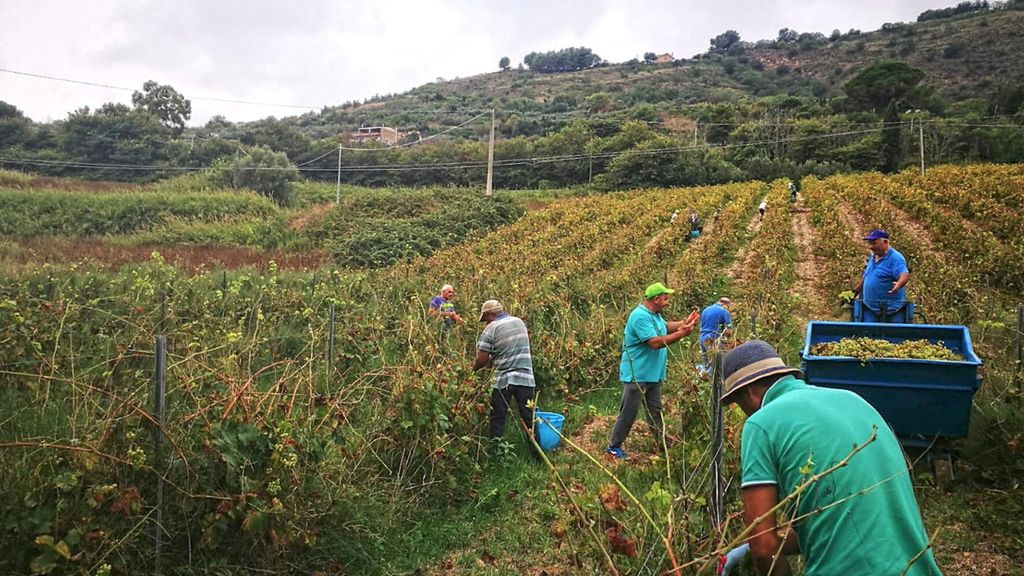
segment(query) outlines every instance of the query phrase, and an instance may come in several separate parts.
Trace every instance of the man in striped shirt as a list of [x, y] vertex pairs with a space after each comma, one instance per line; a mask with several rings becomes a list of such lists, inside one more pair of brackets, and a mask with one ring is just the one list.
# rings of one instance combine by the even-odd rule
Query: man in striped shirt
[[477, 354], [473, 367], [474, 371], [490, 366], [494, 367], [494, 379], [492, 386], [489, 436], [493, 439], [500, 438], [504, 433], [505, 423], [511, 399], [515, 399], [525, 430], [533, 432], [533, 400], [536, 393], [528, 331], [522, 320], [505, 312], [498, 300], [488, 300], [482, 304], [479, 321], [487, 323], [477, 342]]

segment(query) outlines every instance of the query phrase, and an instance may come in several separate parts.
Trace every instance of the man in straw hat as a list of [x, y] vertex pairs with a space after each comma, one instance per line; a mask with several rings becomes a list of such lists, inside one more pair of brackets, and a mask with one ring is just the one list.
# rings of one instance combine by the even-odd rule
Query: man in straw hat
[[613, 428], [606, 454], [614, 458], [622, 459], [628, 457], [621, 447], [631, 429], [641, 404], [645, 407], [645, 417], [658, 444], [662, 445], [663, 421], [661, 411], [661, 385], [665, 378], [667, 369], [667, 346], [690, 334], [699, 317], [695, 313], [683, 321], [666, 321], [660, 313], [668, 306], [669, 297], [674, 291], [659, 282], [646, 287], [643, 300], [629, 315], [625, 328], [620, 367], [620, 379], [623, 385], [623, 395], [617, 420]]
[[498, 300], [487, 300], [482, 304], [479, 321], [487, 323], [477, 342], [477, 354], [472, 368], [475, 372], [491, 365], [494, 369], [494, 379], [492, 385], [489, 437], [494, 441], [503, 436], [510, 401], [514, 398], [526, 431], [533, 431], [533, 402], [535, 395], [535, 383], [528, 331], [522, 319], [506, 313]]
[[[755, 339], [737, 347], [726, 355], [723, 366], [724, 386], [721, 402], [725, 405], [736, 403], [747, 415], [741, 442], [741, 484], [746, 524], [753, 525], [749, 541], [726, 556], [733, 565], [748, 550], [760, 575], [790, 573], [786, 555], [803, 554], [807, 576], [846, 574], [940, 575], [915, 499], [903, 452], [893, 433], [876, 410], [854, 392], [807, 385], [799, 369], [787, 367], [770, 344]], [[776, 514], [770, 512], [780, 501], [793, 496]], [[817, 475], [823, 475], [796, 495], [796, 490]], [[846, 465], [824, 474], [847, 458]], [[777, 516], [785, 516], [781, 527]]]

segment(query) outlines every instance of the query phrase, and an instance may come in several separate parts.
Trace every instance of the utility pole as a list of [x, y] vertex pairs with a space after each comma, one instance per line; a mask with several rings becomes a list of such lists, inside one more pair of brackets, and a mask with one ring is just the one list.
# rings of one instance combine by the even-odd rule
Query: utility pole
[[693, 148], [696, 148], [698, 144], [698, 138], [699, 122], [695, 122], [693, 136]]
[[336, 193], [336, 204], [340, 204], [340, 191], [341, 169], [341, 164], [342, 148], [339, 144], [338, 151], [337, 178]]
[[921, 174], [924, 175], [925, 173], [925, 158], [924, 151], [923, 128], [923, 121], [919, 119], [918, 123], [919, 133], [919, 144], [920, 164]]
[[493, 192], [493, 161], [494, 151], [495, 129], [495, 112], [493, 108], [491, 111], [491, 123], [488, 153], [488, 162], [487, 169], [486, 190], [485, 195], [489, 197]]

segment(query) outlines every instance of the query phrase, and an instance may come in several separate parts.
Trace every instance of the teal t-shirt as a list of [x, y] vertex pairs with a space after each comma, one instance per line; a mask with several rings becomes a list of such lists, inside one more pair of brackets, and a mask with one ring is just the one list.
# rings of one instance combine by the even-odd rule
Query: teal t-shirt
[[663, 347], [656, 350], [649, 347], [646, 342], [651, 338], [667, 335], [667, 324], [660, 314], [653, 313], [641, 303], [629, 315], [624, 332], [623, 349], [620, 364], [620, 382], [658, 382], [665, 379], [667, 363], [667, 348]]
[[[803, 518], [794, 523], [808, 576], [847, 574], [896, 575], [929, 544], [900, 444], [876, 410], [854, 392], [812, 386], [790, 375], [780, 379], [766, 392], [761, 408], [746, 420], [742, 433], [741, 451], [742, 487], [776, 483], [780, 501], [814, 474], [823, 472], [848, 456], [854, 447], [869, 440], [873, 425], [877, 427], [877, 439], [851, 458], [848, 465], [823, 477], [800, 496], [795, 511], [790, 506], [786, 518]], [[930, 549], [905, 572], [911, 576], [941, 575]]]

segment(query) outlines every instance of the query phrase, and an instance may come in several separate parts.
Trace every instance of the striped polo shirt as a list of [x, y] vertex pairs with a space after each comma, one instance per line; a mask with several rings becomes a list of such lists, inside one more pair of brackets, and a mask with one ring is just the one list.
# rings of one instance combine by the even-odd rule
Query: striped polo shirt
[[477, 344], [477, 349], [491, 354], [494, 371], [494, 380], [492, 387], [496, 389], [503, 389], [510, 385], [529, 387], [535, 386], [528, 332], [524, 323], [520, 318], [504, 313], [484, 327]]

